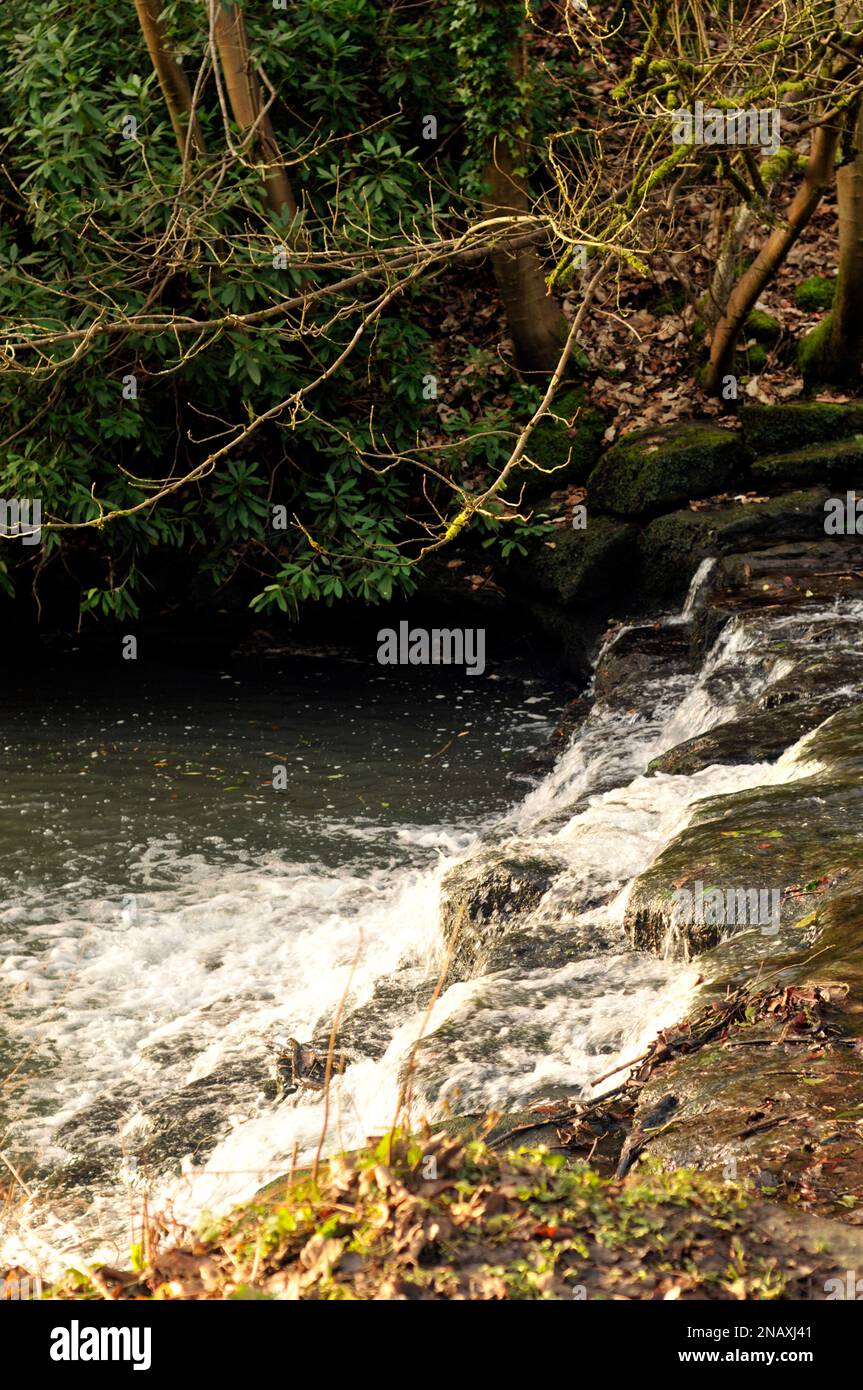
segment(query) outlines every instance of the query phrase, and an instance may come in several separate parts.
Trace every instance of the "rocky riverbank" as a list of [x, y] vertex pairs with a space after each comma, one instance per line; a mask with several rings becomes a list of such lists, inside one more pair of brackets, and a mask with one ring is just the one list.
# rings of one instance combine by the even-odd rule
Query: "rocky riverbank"
[[[702, 426], [626, 439], [605, 454], [588, 479], [588, 497], [611, 513], [593, 533], [567, 532], [549, 555], [520, 571], [522, 581], [575, 621], [604, 564], [621, 570], [627, 557], [639, 605], [683, 594], [699, 563], [714, 558], [697, 604], [684, 622], [632, 620], [601, 652], [592, 686], [597, 709], [635, 704], [651, 678], [706, 664], [705, 689], [719, 710], [728, 699], [728, 669], [709, 670], [724, 642], [733, 642], [744, 678], [723, 718], [653, 757], [644, 772], [662, 781], [717, 766], [795, 763], [794, 777], [766, 776], [745, 789], [698, 799], [682, 827], [631, 884], [623, 909], [623, 926], [634, 948], [697, 961], [702, 978], [693, 1017], [746, 995], [750, 1004], [733, 1026], [696, 1045], [690, 1019], [628, 1089], [632, 1105], [603, 1122], [595, 1110], [587, 1137], [612, 1169], [633, 1146], [669, 1171], [680, 1167], [753, 1182], [784, 1203], [855, 1226], [863, 1224], [863, 879], [859, 870], [863, 838], [863, 607], [863, 546], [856, 535], [825, 535], [825, 498], [853, 486], [860, 468], [860, 407], [804, 405], [745, 408], [738, 432]], [[452, 955], [456, 969], [482, 961], [491, 969], [515, 949], [543, 952], [542, 933], [529, 927], [532, 907], [572, 888], [549, 860], [510, 856], [454, 870], [444, 885], [442, 930], [460, 935]], [[560, 1101], [563, 1118], [517, 1116], [518, 1132], [572, 1150], [572, 1107]], [[772, 895], [777, 917], [761, 922], [722, 913], [729, 891], [742, 907]], [[715, 895], [716, 912], [680, 913], [683, 894]], [[738, 491], [700, 506], [669, 510], [683, 499], [718, 490]], [[772, 485], [767, 499], [744, 495], [751, 483]]]

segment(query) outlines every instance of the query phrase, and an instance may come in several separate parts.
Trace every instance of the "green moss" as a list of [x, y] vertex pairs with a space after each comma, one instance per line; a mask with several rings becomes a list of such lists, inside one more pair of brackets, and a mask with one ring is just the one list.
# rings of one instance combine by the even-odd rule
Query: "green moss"
[[852, 438], [863, 430], [863, 404], [852, 404], [802, 401], [784, 405], [747, 404], [742, 407], [740, 417], [747, 446], [755, 455], [784, 453], [799, 449], [811, 444]]
[[[753, 464], [753, 471], [766, 487], [790, 483], [801, 485], [824, 483], [831, 486], [851, 485], [863, 478], [863, 437], [811, 445], [787, 453], [770, 455], [759, 459]], [[859, 426], [863, 430], [863, 419]]]
[[746, 320], [744, 330], [747, 337], [755, 339], [757, 343], [771, 345], [778, 341], [781, 335], [781, 326], [777, 319], [767, 312], [755, 309], [751, 311]]
[[741, 366], [741, 375], [756, 375], [762, 372], [767, 362], [768, 355], [766, 347], [757, 343], [743, 350], [737, 354], [737, 359]]
[[[754, 1224], [752, 1198], [742, 1187], [682, 1168], [668, 1173], [649, 1163], [620, 1183], [603, 1179], [585, 1165], [566, 1166], [563, 1156], [525, 1147], [501, 1155], [480, 1142], [464, 1144], [429, 1134], [413, 1139], [397, 1138], [323, 1164], [318, 1181], [302, 1178], [283, 1188], [279, 1200], [252, 1203], [228, 1216], [189, 1249], [160, 1251], [142, 1279], [122, 1289], [126, 1298], [173, 1297], [177, 1277], [194, 1296], [206, 1296], [196, 1269], [206, 1269], [210, 1297], [243, 1299], [298, 1298], [331, 1301], [381, 1298], [562, 1300], [575, 1298], [654, 1297], [677, 1277], [710, 1297], [765, 1296], [772, 1273], [771, 1292], [784, 1290], [786, 1279], [761, 1252], [757, 1234], [745, 1255], [741, 1243]], [[86, 1298], [96, 1291], [86, 1278], [77, 1287], [59, 1286], [65, 1297]], [[800, 1277], [791, 1256], [786, 1261], [791, 1281]], [[431, 1155], [436, 1163], [434, 1177], [424, 1171]]]
[[565, 610], [577, 610], [595, 603], [602, 593], [619, 589], [632, 565], [637, 532], [633, 526], [605, 517], [592, 515], [588, 507], [587, 526], [578, 530], [566, 525], [555, 529], [553, 542], [535, 541], [527, 558], [516, 560], [510, 570], [512, 580], [521, 588], [544, 599]]
[[661, 295], [652, 306], [653, 311], [659, 318], [679, 313], [685, 303], [685, 296], [682, 289], [676, 288]]
[[831, 376], [830, 366], [830, 343], [832, 320], [828, 313], [812, 332], [804, 336], [798, 346], [797, 357], [798, 366], [806, 382], [811, 383], [827, 379]]
[[837, 281], [833, 278], [814, 276], [803, 281], [795, 290], [795, 302], [798, 307], [808, 312], [824, 312], [832, 307]]
[[626, 436], [604, 455], [591, 474], [588, 484], [588, 499], [591, 510], [622, 516], [638, 517], [669, 511], [688, 499], [711, 495], [724, 489], [739, 476], [745, 463], [745, 454], [739, 435], [712, 425], [691, 422], [686, 424], [639, 432]]

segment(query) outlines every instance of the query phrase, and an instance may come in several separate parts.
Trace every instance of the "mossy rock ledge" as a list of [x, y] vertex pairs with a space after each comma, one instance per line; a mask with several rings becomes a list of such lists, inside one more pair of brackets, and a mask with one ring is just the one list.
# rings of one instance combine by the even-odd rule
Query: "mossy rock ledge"
[[747, 457], [741, 435], [700, 421], [648, 430], [638, 431], [624, 437], [602, 457], [592, 472], [588, 484], [588, 511], [602, 512], [621, 517], [649, 517], [670, 511], [691, 499], [710, 496], [725, 491], [739, 480], [745, 472]]
[[638, 538], [639, 592], [645, 609], [683, 597], [700, 562], [710, 556], [719, 556], [757, 544], [765, 545], [783, 541], [809, 541], [824, 534], [824, 504], [829, 494], [825, 487], [784, 494], [761, 503], [737, 503], [715, 510], [693, 511], [687, 507], [653, 519]]
[[789, 452], [773, 454], [757, 459], [753, 465], [753, 472], [760, 486], [770, 489], [787, 483], [798, 486], [819, 483], [842, 487], [863, 483], [863, 432], [856, 438], [809, 445]]
[[739, 413], [746, 446], [756, 455], [774, 455], [800, 450], [809, 445], [852, 439], [863, 432], [863, 402], [857, 403], [803, 401], [778, 405], [745, 404]]

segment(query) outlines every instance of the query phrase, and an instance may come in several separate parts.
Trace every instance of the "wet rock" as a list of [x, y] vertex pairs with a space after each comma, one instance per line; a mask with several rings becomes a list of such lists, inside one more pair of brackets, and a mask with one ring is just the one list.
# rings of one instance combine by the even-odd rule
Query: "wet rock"
[[[770, 542], [811, 541], [824, 537], [824, 502], [830, 494], [826, 488], [791, 493], [762, 503], [733, 503], [694, 511], [688, 508], [659, 517], [649, 523], [639, 538], [639, 582], [644, 607], [682, 599], [701, 561], [710, 556], [720, 556]], [[834, 554], [842, 555], [838, 544]]]
[[[811, 944], [790, 951], [776, 972], [771, 969], [764, 1007], [755, 991], [744, 1017], [713, 1041], [655, 1070], [638, 1096], [633, 1125], [650, 1157], [668, 1167], [689, 1166], [720, 1174], [730, 1181], [752, 1183], [770, 1195], [787, 1197], [807, 1208], [863, 1225], [863, 1207], [858, 1196], [863, 1180], [863, 1137], [860, 1130], [863, 1059], [857, 1040], [862, 1002], [859, 969], [850, 982], [834, 978], [819, 952], [814, 976]], [[831, 902], [851, 905], [857, 928], [855, 954], [859, 965], [862, 901], [859, 875], [854, 888]], [[665, 1124], [650, 1126], [658, 1105], [674, 1102]], [[821, 938], [828, 942], [836, 927], [826, 926]], [[716, 980], [707, 994], [718, 995], [720, 984]]]
[[747, 458], [740, 434], [710, 424], [692, 422], [629, 434], [607, 451], [592, 472], [588, 484], [588, 511], [605, 512], [624, 517], [645, 517], [669, 511], [692, 498], [708, 497], [726, 490], [742, 477]]
[[[767, 1193], [805, 1199], [811, 1208], [855, 1221], [863, 1219], [854, 1209], [863, 1180], [863, 1145], [859, 1130], [863, 1084], [863, 1057], [846, 1047], [809, 1049], [762, 1035], [739, 1039], [736, 1044], [714, 1043], [662, 1067], [642, 1091], [635, 1119], [642, 1136], [642, 1149], [668, 1169], [682, 1166], [724, 1174], [730, 1181], [750, 1181]], [[670, 1098], [675, 1108], [666, 1125], [643, 1133], [657, 1105]]]
[[[806, 700], [789, 677], [775, 688], [771, 687], [759, 700], [769, 702], [753, 715], [728, 721], [677, 745], [652, 760], [647, 767], [648, 774], [690, 775], [707, 766], [743, 764], [774, 760], [805, 734], [815, 729], [837, 711], [859, 701], [860, 689], [825, 696], [816, 700]], [[833, 687], [841, 683], [831, 667]]]
[[122, 1160], [122, 1148], [119, 1137], [124, 1124], [135, 1108], [138, 1092], [134, 1085], [126, 1084], [118, 1087], [88, 1105], [58, 1128], [55, 1141], [71, 1156], [46, 1175], [50, 1183], [60, 1190], [108, 1181], [116, 1179]]
[[[764, 641], [776, 645], [778, 639], [771, 635], [771, 623], [777, 609], [791, 609], [855, 595], [863, 591], [863, 546], [853, 538], [828, 538], [822, 535], [820, 539], [781, 543], [762, 549], [727, 554], [718, 558], [711, 574], [711, 589], [691, 619], [693, 664], [700, 666], [728, 620], [743, 614], [760, 614], [764, 621]], [[848, 630], [848, 622], [838, 610], [834, 624], [819, 622], [804, 640], [806, 644], [822, 644], [842, 637]]]
[[211, 1073], [141, 1107], [134, 1119], [126, 1143], [127, 1149], [150, 1176], [179, 1171], [182, 1160], [190, 1154], [198, 1164], [210, 1153], [228, 1126], [229, 1117], [241, 1114], [252, 1116], [261, 1086], [262, 1066], [260, 1057], [224, 1061]]
[[849, 695], [846, 701], [839, 697], [816, 704], [811, 702], [795, 709], [791, 714], [770, 712], [728, 722], [683, 742], [652, 760], [648, 765], [647, 774], [690, 775], [711, 765], [732, 765], [774, 760], [802, 735], [814, 728], [837, 709], [855, 697]]
[[455, 866], [444, 876], [441, 886], [440, 921], [444, 939], [448, 946], [455, 940], [450, 965], [450, 978], [467, 979], [486, 971], [493, 954], [517, 920], [538, 905], [564, 867], [562, 863], [549, 859], [532, 859], [526, 855], [489, 853]]
[[[380, 977], [375, 981], [370, 996], [354, 1007], [348, 1002], [338, 1025], [338, 1046], [352, 1057], [379, 1060], [386, 1052], [395, 1031], [402, 1022], [425, 1012], [437, 984], [435, 974], [429, 974], [424, 965], [403, 963], [393, 974]], [[327, 1038], [333, 1022], [331, 1017], [322, 1026], [322, 1036]]]
[[[828, 892], [844, 882], [859, 856], [860, 838], [855, 828], [863, 812], [863, 781], [852, 775], [824, 775], [772, 787], [761, 787], [727, 796], [709, 798], [697, 803], [691, 824], [675, 838], [633, 883], [624, 918], [630, 939], [638, 948], [688, 957], [708, 950], [733, 933], [744, 933], [752, 966], [784, 949], [796, 926]], [[772, 909], [767, 919], [753, 926], [736, 896], [733, 910], [716, 920], [707, 895], [717, 888], [721, 894], [767, 894], [756, 900]], [[693, 894], [693, 913], [690, 921], [681, 912], [681, 892]], [[771, 915], [775, 902], [778, 922]], [[700, 891], [701, 911], [695, 903]], [[856, 706], [859, 729], [860, 706]]]
[[[583, 923], [551, 929], [547, 923], [539, 932], [537, 954], [457, 985], [449, 993], [446, 1017], [421, 1040], [411, 1079], [417, 1114], [466, 1115], [550, 1102], [573, 1095], [589, 1080], [607, 1069], [606, 1055], [617, 1046], [602, 1033], [604, 1050], [591, 1052], [589, 1040], [595, 1021], [597, 996], [605, 993], [609, 980], [628, 977], [629, 953], [623, 949], [619, 929]], [[576, 1058], [567, 1065], [554, 1061], [577, 1038]], [[406, 1082], [408, 1062], [400, 1069], [400, 1083]]]
[[757, 703], [759, 709], [769, 711], [800, 703], [808, 703], [811, 697], [831, 694], [846, 686], [850, 697], [859, 699], [863, 693], [863, 658], [855, 654], [840, 662], [826, 660], [797, 664], [790, 673], [773, 683], [759, 698]]
[[537, 751], [533, 759], [534, 766], [544, 771], [549, 771], [569, 746], [574, 736], [588, 716], [593, 706], [593, 701], [586, 697], [577, 697], [566, 704], [560, 712], [557, 724], [546, 745]]
[[688, 629], [684, 625], [670, 627], [656, 624], [627, 627], [603, 650], [595, 669], [595, 691], [597, 699], [615, 708], [637, 707], [643, 709], [645, 684], [660, 677], [668, 678], [690, 670]]

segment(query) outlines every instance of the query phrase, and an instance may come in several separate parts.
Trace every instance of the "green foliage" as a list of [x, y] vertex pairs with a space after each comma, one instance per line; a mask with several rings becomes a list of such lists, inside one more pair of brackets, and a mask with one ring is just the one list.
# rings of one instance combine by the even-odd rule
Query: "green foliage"
[[[83, 614], [124, 617], [134, 613], [148, 574], [156, 578], [165, 552], [178, 552], [216, 585], [245, 572], [263, 577], [253, 606], [296, 613], [303, 602], [357, 597], [374, 603], [415, 585], [403, 542], [418, 529], [406, 520], [415, 501], [427, 510], [438, 484], [421, 494], [421, 474], [378, 466], [378, 451], [411, 449], [433, 410], [423, 396], [423, 377], [432, 370], [428, 304], [404, 293], [304, 407], [239, 446], [195, 481], [147, 505], [162, 480], [182, 478], [247, 422], [305, 388], [341, 357], [356, 323], [338, 309], [309, 346], [272, 317], [239, 327], [227, 318], [266, 309], [284, 296], [339, 279], [362, 251], [391, 240], [435, 237], [452, 201], [463, 151], [431, 168], [419, 143], [421, 117], [439, 109], [439, 93], [454, 73], [447, 14], [377, 5], [373, 0], [298, 0], [287, 11], [244, 7], [254, 60], [283, 95], [270, 112], [293, 184], [319, 222], [312, 243], [337, 263], [304, 278], [276, 265], [280, 231], [264, 202], [259, 171], [230, 159], [212, 77], [203, 87], [197, 113], [211, 158], [184, 180], [168, 115], [133, 8], [122, 0], [46, 0], [35, 12], [26, 0], [6, 0], [0, 10], [0, 47], [10, 56], [0, 102], [0, 143], [8, 175], [0, 224], [0, 315], [27, 335], [73, 330], [107, 308], [118, 323], [149, 305], [204, 321], [225, 318], [224, 328], [197, 341], [164, 331], [120, 333], [96, 340], [77, 358], [72, 344], [56, 347], [57, 372], [0, 378], [2, 496], [40, 497], [46, 519], [41, 554], [79, 582]], [[192, 82], [206, 43], [206, 9], [190, 0], [165, 5], [171, 43]], [[40, 555], [3, 547], [0, 590], [14, 592], [14, 570]], [[72, 533], [49, 524], [89, 522], [115, 510], [126, 514], [97, 530]], [[274, 533], [268, 522], [272, 504], [286, 508], [289, 530]]]
[[456, 95], [463, 109], [467, 142], [467, 162], [463, 174], [465, 187], [475, 194], [480, 193], [482, 169], [489, 163], [496, 143], [514, 157], [516, 174], [528, 174], [529, 145], [539, 146], [561, 120], [563, 106], [556, 61], [550, 56], [544, 64], [521, 62], [521, 44], [528, 24], [524, 5], [518, 0], [449, 0], [450, 19], [449, 32], [456, 73]]

